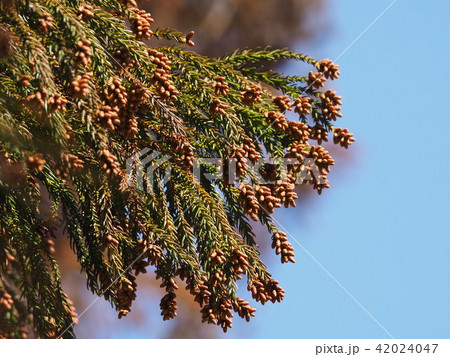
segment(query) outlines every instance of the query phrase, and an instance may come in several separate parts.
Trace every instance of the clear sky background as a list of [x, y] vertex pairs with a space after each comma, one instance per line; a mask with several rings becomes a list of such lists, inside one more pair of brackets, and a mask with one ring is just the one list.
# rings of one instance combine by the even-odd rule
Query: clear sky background
[[[343, 119], [337, 124], [354, 132], [357, 142], [349, 150], [350, 156], [337, 155], [335, 171], [329, 175], [333, 187], [296, 210], [281, 211], [276, 218], [291, 235], [290, 239], [296, 250], [296, 264], [280, 264], [278, 259], [269, 258], [269, 267], [286, 291], [285, 300], [280, 304], [262, 306], [253, 302], [258, 309], [256, 317], [249, 323], [235, 319], [233, 329], [220, 337], [231, 338], [390, 338], [389, 334], [396, 338], [450, 338], [450, 209], [448, 141], [450, 96], [450, 57], [449, 24], [450, 2], [443, 0], [398, 0], [350, 49], [342, 53], [393, 1], [330, 0], [333, 29], [315, 48], [297, 48], [317, 58], [338, 59], [342, 76], [333, 86], [343, 97]], [[136, 330], [129, 324], [123, 329], [99, 334], [105, 337], [154, 337], [163, 329], [169, 328], [171, 323], [161, 323], [157, 303], [149, 301], [148, 323]], [[305, 72], [302, 67], [290, 66], [287, 71], [297, 74]]]
[[[351, 149], [354, 157], [350, 159], [338, 158], [336, 164], [346, 166], [334, 175], [330, 175], [332, 187], [311, 205], [302, 207], [302, 213], [286, 211], [275, 217], [329, 273], [329, 275], [290, 237], [296, 251], [297, 264], [281, 266], [275, 262], [270, 267], [287, 292], [284, 303], [259, 307], [252, 324], [240, 323], [226, 337], [273, 338], [390, 338], [385, 329], [396, 338], [450, 338], [450, 208], [448, 138], [449, 129], [450, 83], [449, 59], [450, 55], [449, 24], [450, 2], [442, 0], [398, 0], [339, 60], [342, 76], [334, 85], [343, 97], [343, 118], [338, 126], [348, 127], [358, 140]], [[392, 1], [331, 0], [333, 29], [323, 44], [306, 51], [316, 57], [336, 59], [368, 25], [380, 15]], [[367, 313], [351, 298], [349, 293], [365, 308]]]

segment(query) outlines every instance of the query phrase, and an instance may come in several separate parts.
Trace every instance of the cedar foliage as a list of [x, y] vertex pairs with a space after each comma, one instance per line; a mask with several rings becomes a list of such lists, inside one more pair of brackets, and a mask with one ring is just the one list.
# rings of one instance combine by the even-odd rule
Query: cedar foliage
[[[323, 89], [325, 80], [339, 77], [338, 67], [328, 60], [317, 61], [305, 55], [286, 50], [259, 49], [238, 51], [221, 58], [203, 57], [187, 49], [194, 44], [193, 33], [186, 34], [153, 25], [151, 15], [138, 9], [134, 0], [92, 0], [88, 2], [73, 0], [0, 1], [0, 336], [7, 338], [34, 336], [45, 338], [74, 337], [73, 325], [77, 320], [71, 301], [63, 291], [53, 241], [62, 228], [86, 277], [88, 289], [111, 302], [121, 318], [129, 312], [137, 290], [135, 277], [153, 265], [165, 293], [160, 304], [164, 320], [176, 317], [177, 280], [183, 280], [201, 309], [202, 321], [219, 325], [226, 331], [232, 324], [233, 311], [248, 321], [256, 310], [237, 296], [237, 280], [245, 278], [254, 299], [262, 303], [282, 301], [285, 292], [272, 277], [261, 260], [250, 220], [259, 221], [273, 234], [272, 245], [283, 262], [293, 262], [293, 248], [271, 218], [274, 208], [294, 206], [297, 195], [295, 188], [305, 158], [313, 158], [321, 173], [306, 181], [320, 192], [329, 186], [326, 177], [333, 160], [321, 144], [332, 131], [334, 143], [347, 147], [354, 140], [348, 130], [334, 127], [332, 122], [340, 116], [340, 99], [335, 92]], [[192, 170], [194, 158], [234, 158], [237, 163], [236, 179], [193, 177]], [[171, 157], [155, 171], [152, 179], [138, 185], [138, 161], [133, 172], [126, 172], [127, 159], [145, 148]], [[306, 76], [288, 76], [264, 69], [262, 64], [294, 59], [310, 64], [313, 70]], [[274, 164], [262, 165], [258, 173], [249, 168], [267, 155], [279, 158], [289, 157], [298, 160], [283, 176]], [[149, 38], [171, 40], [172, 45], [150, 48], [143, 42]], [[284, 115], [291, 109], [298, 115], [298, 121], [289, 121]], [[162, 179], [169, 166], [172, 174], [167, 183]], [[50, 214], [42, 213], [44, 203], [49, 200]]]

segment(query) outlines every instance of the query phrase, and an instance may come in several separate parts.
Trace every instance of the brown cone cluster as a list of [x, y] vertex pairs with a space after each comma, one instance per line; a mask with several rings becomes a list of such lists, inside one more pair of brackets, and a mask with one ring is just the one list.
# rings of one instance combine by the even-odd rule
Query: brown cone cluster
[[[261, 155], [254, 144], [252, 139], [249, 137], [244, 137], [242, 140], [242, 144], [238, 145], [233, 144], [229, 158], [234, 160], [232, 162], [226, 161], [223, 174], [224, 174], [225, 182], [228, 186], [232, 183], [228, 181], [233, 181], [233, 177], [230, 176], [230, 174], [236, 174], [236, 177], [243, 177], [247, 174], [248, 170], [248, 161], [254, 164], [258, 162], [261, 157]], [[230, 169], [236, 170], [230, 173]]]
[[278, 231], [273, 234], [272, 241], [272, 248], [275, 249], [276, 255], [281, 255], [281, 263], [285, 263], [290, 262], [295, 263], [294, 256], [295, 254], [293, 253], [294, 249], [290, 243], [288, 241], [284, 232]]
[[[302, 182], [313, 184], [315, 190], [316, 188], [320, 194], [323, 188], [327, 188], [329, 187], [326, 175], [329, 171], [329, 166], [334, 165], [334, 161], [329, 154], [327, 150], [320, 146], [316, 146], [308, 147], [305, 143], [293, 142], [291, 146], [287, 148], [286, 158], [295, 158], [296, 163], [288, 165], [288, 178], [287, 182], [296, 184], [297, 176], [300, 173], [309, 174], [310, 178], [311, 179], [307, 180], [302, 176]], [[304, 160], [307, 158], [312, 158], [317, 167], [318, 171], [308, 165], [304, 167]]]
[[313, 188], [317, 191], [319, 195], [321, 194], [323, 189], [328, 188], [330, 188], [329, 182], [326, 175], [320, 175], [319, 178], [314, 180], [313, 184]]
[[[298, 174], [305, 171], [313, 176], [305, 182], [312, 184], [319, 194], [329, 186], [327, 175], [334, 161], [327, 150], [320, 146], [323, 142], [328, 142], [328, 129], [317, 123], [311, 127], [304, 122], [287, 121], [281, 113], [292, 108], [301, 116], [311, 114], [312, 107], [311, 98], [299, 96], [291, 105], [288, 95], [275, 97], [273, 100], [281, 112], [269, 112], [264, 115], [269, 125], [287, 134], [292, 141], [286, 149], [285, 158], [294, 158], [297, 163], [289, 163], [288, 170], [290, 177], [286, 182], [279, 181], [275, 184], [270, 184], [264, 188], [259, 188], [260, 192], [257, 194], [255, 187], [240, 188], [244, 211], [256, 220], [258, 213], [256, 203], [261, 201], [270, 207], [278, 207], [278, 201], [270, 202], [270, 197], [267, 188], [271, 188], [273, 197], [280, 200], [280, 203], [286, 207], [295, 206], [295, 201], [298, 197], [294, 191]], [[328, 120], [336, 120], [337, 117], [341, 117], [340, 111], [341, 97], [330, 89], [319, 95], [322, 112]], [[315, 74], [310, 72], [310, 85], [315, 79], [319, 79], [320, 84], [315, 87], [321, 87], [326, 78], [333, 79], [339, 77], [338, 67], [327, 60], [323, 60], [318, 68], [321, 72]], [[347, 129], [337, 128], [333, 130], [333, 142], [347, 148], [354, 140], [353, 135]], [[261, 172], [266, 181], [273, 182], [279, 180], [279, 173], [275, 165], [266, 164]], [[313, 167], [305, 167], [303, 161], [308, 158], [313, 158], [320, 172], [315, 172]], [[310, 146], [309, 140], [317, 141], [319, 146]], [[270, 213], [273, 209], [267, 209]]]
[[231, 262], [232, 269], [237, 279], [241, 279], [240, 275], [244, 274], [246, 273], [249, 266], [248, 257], [245, 253], [242, 252], [237, 249], [234, 249], [231, 253], [230, 260], [230, 264]]
[[187, 168], [191, 169], [193, 166], [195, 158], [194, 147], [192, 146], [187, 138], [183, 138], [185, 139], [177, 142], [174, 142], [172, 146], [174, 150], [178, 155], [177, 159], [181, 162], [181, 164]]
[[330, 187], [327, 177], [327, 174], [330, 170], [330, 166], [334, 165], [334, 161], [331, 156], [327, 150], [320, 146], [311, 146], [309, 149], [309, 153], [304, 147], [303, 153], [306, 157], [313, 158], [314, 161], [320, 173], [319, 175], [313, 172], [313, 177], [309, 182], [313, 184], [313, 188], [316, 189], [319, 194], [321, 194], [322, 190]]
[[244, 319], [248, 322], [250, 321], [250, 317], [254, 317], [255, 316], [254, 311], [255, 313], [256, 309], [251, 307], [249, 302], [246, 301], [240, 298], [236, 298], [233, 302], [233, 309], [240, 317]]
[[214, 314], [214, 310], [212, 306], [210, 304], [206, 304], [201, 310], [202, 318], [202, 323], [214, 324], [218, 324], [217, 323], [216, 315]]
[[215, 92], [215, 95], [219, 95], [226, 96], [229, 91], [229, 87], [226, 81], [225, 82], [225, 77], [221, 76], [217, 76], [219, 77], [216, 77], [212, 84], [212, 86]]
[[172, 61], [166, 56], [162, 53], [152, 48], [148, 50], [149, 60], [159, 69], [163, 69], [165, 73], [166, 71], [168, 74], [171, 70], [171, 67]]
[[75, 54], [75, 62], [77, 65], [87, 67], [91, 62], [92, 51], [91, 46], [91, 41], [87, 39], [82, 39], [77, 42], [77, 46], [78, 50]]
[[254, 164], [256, 164], [259, 160], [261, 158], [261, 154], [257, 151], [256, 147], [254, 144], [254, 140], [249, 137], [245, 137], [242, 141], [242, 148], [244, 152], [244, 157], [248, 159]]
[[214, 98], [212, 103], [210, 107], [210, 113], [212, 117], [214, 117], [218, 115], [226, 115], [226, 110], [228, 107], [228, 105], [224, 103], [221, 102], [218, 98]]
[[223, 265], [226, 261], [225, 255], [221, 249], [214, 249], [210, 252], [209, 256], [211, 259], [211, 263], [214, 265]]
[[108, 277], [108, 275], [104, 270], [100, 272], [99, 276], [101, 291], [99, 292], [103, 293], [103, 295], [106, 300], [109, 300], [113, 295], [114, 287], [111, 283], [110, 277]]
[[138, 260], [133, 264], [132, 268], [134, 271], [135, 276], [137, 276], [142, 273], [143, 274], [144, 274], [148, 271], [147, 270], [146, 268], [151, 264], [147, 261], [143, 260]]
[[[24, 339], [28, 338], [29, 331], [29, 327], [30, 326], [26, 327], [27, 322], [23, 315], [23, 311], [18, 311], [14, 306], [14, 300], [12, 296], [4, 289], [0, 288], [0, 319], [2, 322], [0, 325], [0, 339], [13, 339], [20, 338]], [[17, 330], [11, 329], [11, 323], [16, 325]], [[19, 317], [19, 319], [24, 318], [23, 320], [16, 321], [16, 317]], [[19, 316], [16, 315], [18, 312]]]
[[[295, 206], [295, 200], [299, 197], [295, 192], [295, 186], [294, 182], [284, 182], [278, 179], [275, 184], [261, 185], [256, 185], [253, 187], [247, 184], [241, 184], [237, 187], [240, 192], [240, 200], [245, 214], [250, 215], [248, 216], [256, 222], [258, 219], [258, 213], [261, 208], [268, 214], [272, 214], [275, 208], [279, 208], [283, 205], [287, 208], [291, 206]], [[272, 178], [276, 181], [276, 173]]]
[[90, 85], [89, 83], [92, 77], [93, 76], [91, 72], [87, 72], [82, 75], [77, 75], [71, 82], [72, 94], [73, 92], [74, 97], [78, 98], [82, 98], [88, 95], [90, 91]]
[[308, 97], [304, 97], [300, 96], [294, 101], [293, 108], [294, 106], [294, 111], [300, 115], [306, 115], [310, 114], [312, 107], [310, 103], [310, 98]]
[[155, 86], [157, 92], [162, 100], [166, 102], [172, 102], [177, 100], [178, 91], [175, 87], [171, 79], [171, 61], [162, 53], [154, 49], [150, 49], [148, 52], [150, 60], [156, 65], [156, 69], [154, 74], [151, 80], [152, 85]]
[[116, 126], [120, 125], [120, 119], [119, 119], [117, 110], [115, 110], [108, 105], [102, 105], [102, 107], [98, 110], [96, 114], [99, 119], [100, 122], [103, 127], [112, 131], [116, 130]]
[[274, 104], [278, 107], [281, 113], [282, 113], [290, 109], [292, 105], [290, 98], [286, 95], [282, 95], [284, 96], [278, 96], [273, 99]]
[[323, 74], [326, 79], [330, 79], [333, 80], [338, 78], [340, 74], [339, 70], [339, 66], [333, 63], [334, 62], [328, 59], [324, 59], [316, 64], [316, 67], [319, 72]]
[[73, 154], [67, 153], [62, 153], [61, 156], [62, 167], [63, 166], [62, 172], [68, 172], [72, 174], [75, 174], [84, 168], [84, 162], [77, 156]]
[[14, 302], [11, 295], [5, 290], [0, 290], [0, 313], [6, 312], [7, 311], [11, 311], [14, 304]]
[[165, 288], [166, 292], [172, 292], [178, 289], [178, 285], [176, 283], [174, 278], [172, 277], [167, 277], [169, 278], [164, 278], [162, 283], [160, 286], [161, 288]]
[[116, 310], [119, 311], [119, 319], [127, 315], [131, 311], [131, 307], [132, 303], [136, 298], [136, 289], [137, 285], [135, 281], [135, 277], [131, 275], [127, 275], [129, 276], [123, 278], [115, 287], [115, 291], [117, 299], [117, 305]]
[[[178, 268], [175, 274], [175, 275], [179, 277], [181, 281], [187, 280], [186, 279], [190, 281], [190, 274], [189, 270], [184, 267], [179, 267], [181, 268]], [[189, 290], [188, 286], [187, 288], [186, 286], [186, 290]]]
[[5, 264], [4, 262], [6, 268], [10, 267], [11, 264], [16, 260], [15, 258], [10, 252], [6, 251], [6, 259]]
[[105, 100], [107, 104], [104, 104], [97, 113], [101, 123], [105, 128], [109, 128], [111, 130], [115, 130], [116, 126], [120, 126], [122, 122], [120, 116], [121, 111], [126, 108], [127, 104], [127, 93], [126, 89], [122, 84], [122, 80], [118, 77], [113, 77], [108, 80], [107, 87], [104, 91]]
[[249, 106], [258, 103], [262, 102], [263, 91], [259, 85], [250, 85], [252, 86], [248, 86], [245, 90], [241, 92], [241, 99], [244, 105], [248, 105]]
[[108, 82], [108, 86], [104, 93], [105, 100], [107, 104], [103, 105], [97, 113], [98, 118], [103, 126], [111, 130], [119, 130], [119, 133], [126, 139], [134, 139], [135, 135], [138, 131], [138, 126], [135, 114], [139, 107], [148, 99], [150, 94], [146, 88], [139, 84], [133, 83], [127, 91], [119, 77], [113, 77]]
[[280, 181], [277, 181], [273, 187], [273, 195], [278, 198], [279, 198], [281, 203], [285, 208], [289, 208], [290, 206], [295, 207], [296, 207], [296, 205], [295, 200], [298, 199], [298, 195], [295, 191], [295, 184], [293, 183], [287, 182], [283, 182], [279, 180]]
[[57, 93], [48, 99], [48, 106], [51, 111], [56, 111], [56, 110], [64, 112], [66, 111], [66, 105], [68, 102], [68, 100], [58, 93]]
[[242, 146], [242, 145], [239, 146], [233, 145], [232, 151], [231, 158], [235, 159], [236, 163], [236, 176], [239, 177], [244, 177], [248, 170], [246, 152]]
[[246, 184], [242, 184], [237, 187], [240, 192], [240, 198], [241, 204], [243, 208], [244, 213], [248, 215], [253, 221], [258, 221], [259, 203], [252, 186]]
[[213, 301], [203, 307], [201, 311], [202, 315], [202, 322], [206, 322], [210, 324], [215, 324], [220, 326], [226, 333], [227, 329], [232, 327], [232, 322], [233, 314], [231, 310], [233, 309], [233, 305], [230, 299], [225, 298], [221, 298]]
[[203, 307], [209, 303], [211, 295], [212, 295], [207, 285], [208, 279], [204, 277], [198, 281], [197, 281], [191, 277], [187, 278], [186, 290], [190, 290], [190, 294], [194, 296], [194, 301], [198, 303], [200, 307]]
[[[287, 158], [294, 158], [296, 159], [298, 163], [302, 163], [304, 159], [305, 152], [304, 151], [307, 146], [304, 142], [294, 141], [286, 150], [288, 151], [287, 152], [285, 156]], [[294, 167], [300, 166], [298, 165], [294, 165]]]
[[175, 87], [172, 82], [170, 74], [166, 73], [161, 69], [157, 69], [151, 81], [155, 87], [159, 95], [162, 100], [168, 103], [173, 102], [177, 100], [177, 95], [179, 95], [179, 91]]
[[[178, 287], [173, 277], [163, 277], [163, 281], [160, 287], [165, 288], [167, 293], [161, 300], [160, 304], [161, 312], [161, 316], [163, 316], [163, 321], [168, 320], [173, 318], [177, 316], [177, 308], [176, 295], [174, 291], [178, 289]], [[160, 271], [157, 268], [156, 275], [157, 279], [162, 276]]]
[[155, 245], [151, 244], [147, 249], [146, 254], [146, 258], [148, 258], [148, 262], [152, 265], [154, 266], [158, 263], [162, 256], [162, 249], [159, 247]]
[[127, 89], [123, 86], [121, 78], [116, 76], [109, 79], [107, 85], [107, 87], [104, 91], [104, 95], [108, 103], [112, 108], [116, 108], [117, 111], [126, 107], [127, 103]]
[[65, 133], [65, 137], [67, 141], [68, 144], [74, 144], [75, 140], [75, 133], [74, 133], [72, 128], [69, 124], [65, 124], [64, 127]]
[[252, 298], [259, 302], [263, 305], [268, 301], [271, 301], [271, 298], [265, 288], [266, 284], [265, 284], [261, 281], [254, 281], [249, 284], [249, 288], [251, 286], [253, 286], [249, 289], [248, 287], [248, 289], [252, 294]]
[[147, 89], [141, 85], [134, 82], [130, 87], [127, 97], [127, 103], [126, 107], [121, 110], [119, 114], [120, 124], [120, 131], [122, 136], [126, 139], [133, 139], [138, 131], [138, 125], [136, 117], [136, 112], [141, 105], [148, 99], [150, 95]]
[[190, 46], [193, 47], [195, 46], [195, 44], [192, 40], [193, 37], [195, 33], [194, 31], [190, 31], [190, 32], [186, 34], [185, 38], [181, 40], [181, 43], [185, 43]]
[[285, 291], [278, 285], [278, 281], [271, 279], [266, 280], [268, 281], [256, 280], [250, 280], [248, 284], [248, 289], [252, 294], [252, 298], [264, 305], [267, 301], [271, 301], [272, 303], [279, 302], [283, 301]]
[[66, 311], [70, 314], [72, 321], [72, 322], [74, 325], [78, 324], [78, 315], [76, 312], [76, 310], [74, 304], [72, 300], [68, 298], [67, 294], [64, 293], [68, 305], [66, 307], [65, 305]]
[[268, 124], [276, 130], [285, 132], [284, 131], [288, 130], [289, 126], [288, 122], [285, 117], [281, 113], [272, 111], [269, 112], [264, 114], [265, 117]]
[[212, 272], [208, 281], [209, 285], [213, 288], [217, 288], [219, 285], [222, 286], [225, 279], [223, 271], [221, 269], [217, 269], [213, 272]]
[[281, 207], [281, 200], [277, 197], [273, 196], [270, 188], [266, 186], [256, 186], [254, 187], [255, 191], [255, 195], [260, 205], [266, 212], [266, 213], [271, 214], [273, 213], [275, 208], [277, 208]]
[[46, 333], [46, 338], [49, 339], [57, 339], [61, 332], [61, 329], [57, 326], [56, 321], [53, 317], [51, 317], [45, 316], [44, 318], [46, 321], [46, 329], [48, 330]]
[[141, 104], [147, 100], [150, 96], [149, 91], [139, 83], [133, 82], [133, 83], [130, 87], [128, 94], [128, 106], [127, 110], [132, 112], [136, 111]]
[[274, 182], [278, 180], [279, 174], [278, 166], [274, 164], [268, 163], [264, 163], [263, 167], [262, 176], [266, 182]]
[[48, 92], [46, 88], [40, 88], [40, 89], [32, 93], [27, 96], [26, 100], [29, 106], [33, 109], [39, 110], [39, 111], [44, 109], [45, 107], [46, 100], [48, 99]]
[[151, 23], [155, 22], [154, 21], [150, 13], [148, 13], [144, 10], [140, 10], [136, 8], [131, 11], [135, 14], [130, 18], [131, 28], [133, 32], [138, 40], [149, 40], [153, 33], [150, 29]]
[[22, 86], [27, 87], [31, 86], [30, 80], [33, 78], [29, 75], [23, 75], [20, 80], [19, 83]]
[[308, 82], [307, 80], [308, 87], [314, 87], [312, 88], [318, 89], [322, 87], [324, 87], [324, 83], [326, 80], [326, 79], [321, 72], [319, 72], [313, 73], [311, 70], [308, 75]]
[[313, 158], [319, 169], [322, 174], [329, 173], [330, 171], [330, 166], [334, 166], [334, 160], [331, 156], [328, 151], [321, 146], [311, 146], [310, 149], [308, 156], [309, 157]]
[[41, 30], [45, 33], [48, 33], [49, 29], [51, 29], [54, 27], [53, 24], [53, 19], [51, 15], [48, 13], [46, 12], [42, 14], [39, 20], [39, 26]]
[[310, 133], [309, 126], [306, 124], [301, 122], [289, 121], [288, 123], [289, 127], [287, 131], [290, 136], [296, 141], [302, 142], [306, 143], [309, 139]]
[[132, 268], [135, 272], [135, 277], [142, 273], [144, 275], [147, 271], [147, 267], [151, 265], [153, 266], [158, 263], [162, 256], [162, 252], [161, 248], [155, 245], [151, 244], [147, 245], [142, 239], [136, 246], [136, 254], [138, 258], [133, 264]]
[[105, 248], [111, 246], [116, 247], [116, 249], [119, 245], [119, 242], [113, 235], [108, 233], [104, 237], [103, 247]]
[[266, 292], [267, 300], [273, 302], [271, 303], [280, 302], [283, 300], [285, 291], [278, 285], [279, 283], [278, 281], [273, 279], [269, 279], [266, 283], [264, 287], [264, 288]]
[[46, 159], [45, 161], [44, 156], [42, 153], [39, 153], [32, 156], [28, 157], [27, 162], [28, 169], [31, 171], [35, 171], [40, 172], [42, 171], [46, 163]]
[[352, 144], [355, 140], [352, 133], [349, 133], [348, 129], [336, 128], [332, 131], [334, 131], [333, 136], [333, 140], [334, 144], [338, 144], [343, 147], [347, 149], [348, 149], [348, 146]]
[[331, 90], [327, 90], [326, 92], [321, 94], [320, 97], [322, 99], [323, 111], [324, 115], [329, 119], [332, 120], [336, 120], [337, 117], [342, 117], [342, 114], [340, 112], [341, 109], [340, 106], [342, 103], [341, 101], [342, 97], [338, 96], [337, 96], [336, 92], [335, 92]]
[[47, 89], [42, 88], [34, 92], [27, 96], [26, 100], [29, 106], [33, 109], [40, 111], [44, 109], [47, 101], [49, 111], [54, 111], [58, 110], [63, 112], [66, 111], [66, 105], [69, 101], [59, 93], [54, 94], [54, 95], [49, 97]]
[[87, 4], [82, 4], [84, 5], [80, 5], [78, 9], [77, 18], [82, 21], [87, 22], [94, 17], [93, 8], [91, 5]]
[[169, 292], [162, 298], [160, 303], [161, 315], [163, 316], [163, 320], [165, 321], [173, 318], [177, 316], [177, 312], [176, 312], [178, 308], [176, 298], [176, 294], [173, 292]]
[[54, 255], [56, 250], [55, 249], [55, 242], [53, 238], [48, 234], [47, 234], [43, 236], [43, 240], [42, 241], [46, 248], [50, 254]]
[[103, 169], [108, 176], [118, 176], [122, 174], [120, 167], [117, 157], [113, 154], [107, 149], [104, 149], [100, 151], [99, 157], [102, 169]]
[[317, 141], [318, 144], [321, 145], [323, 141], [328, 142], [327, 135], [328, 137], [328, 131], [320, 125], [315, 125], [314, 127], [310, 128], [310, 138], [313, 140]]
[[139, 65], [131, 56], [128, 50], [124, 49], [120, 49], [116, 51], [115, 51], [113, 55], [115, 60], [119, 64], [120, 68], [120, 71], [126, 71], [129, 69], [134, 68], [139, 66]]
[[221, 298], [214, 306], [215, 315], [217, 319], [217, 325], [219, 325], [223, 330], [226, 333], [227, 329], [232, 327], [232, 321], [233, 315], [231, 311], [233, 307], [231, 300], [226, 298]]

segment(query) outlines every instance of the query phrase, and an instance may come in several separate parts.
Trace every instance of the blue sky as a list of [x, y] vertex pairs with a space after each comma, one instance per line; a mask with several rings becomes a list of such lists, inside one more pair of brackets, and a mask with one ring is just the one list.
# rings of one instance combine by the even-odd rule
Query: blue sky
[[[448, 16], [450, 3], [445, 1], [398, 0], [339, 60], [342, 76], [333, 86], [343, 97], [343, 118], [338, 126], [348, 127], [357, 139], [350, 159], [338, 158], [336, 164], [345, 167], [330, 175], [332, 187], [318, 199], [298, 211], [279, 214], [276, 218], [328, 272], [341, 284], [342, 288], [304, 251], [290, 238], [296, 249], [296, 264], [279, 266], [275, 260], [269, 265], [287, 292], [284, 303], [260, 307], [252, 324], [239, 323], [227, 337], [271, 338], [390, 338], [385, 329], [396, 338], [450, 338], [450, 240], [449, 223], [450, 219], [448, 177], [450, 173], [447, 143], [450, 124], [447, 108], [450, 102], [450, 73], [447, 67], [450, 55]], [[333, 29], [321, 45], [305, 50], [316, 57], [335, 59], [393, 1], [331, 1]], [[367, 311], [366, 313], [343, 289], [347, 290]]]
[[[341, 57], [342, 53], [393, 1], [330, 0], [332, 29], [318, 46], [297, 48], [317, 58], [339, 59], [342, 77], [332, 85], [343, 97], [343, 118], [338, 124], [354, 133], [357, 141], [350, 149], [351, 156], [341, 155], [343, 149], [337, 152], [335, 172], [330, 173], [331, 188], [319, 197], [300, 204], [299, 209], [279, 212], [276, 218], [291, 236], [290, 240], [296, 249], [296, 264], [280, 265], [278, 258], [269, 258], [269, 267], [286, 291], [286, 298], [281, 304], [258, 306], [257, 316], [249, 323], [235, 320], [233, 329], [220, 338], [389, 338], [389, 334], [396, 338], [450, 338], [450, 235], [448, 223], [450, 219], [448, 178], [450, 171], [446, 145], [450, 123], [447, 107], [450, 102], [450, 71], [446, 68], [450, 55], [448, 16], [450, 3], [446, 1], [399, 0]], [[153, 300], [149, 304], [148, 325], [135, 329], [130, 325], [101, 337], [156, 337], [158, 330], [167, 328], [168, 324], [160, 322], [157, 303]], [[291, 66], [288, 71], [297, 74], [305, 69]], [[301, 244], [305, 252], [293, 239]]]

